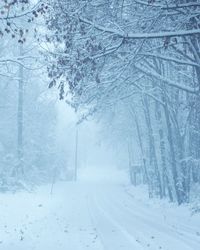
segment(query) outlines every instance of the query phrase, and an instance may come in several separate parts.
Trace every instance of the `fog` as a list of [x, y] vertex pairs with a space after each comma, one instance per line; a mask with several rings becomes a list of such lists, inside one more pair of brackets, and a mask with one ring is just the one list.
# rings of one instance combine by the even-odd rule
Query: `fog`
[[200, 244], [200, 0], [68, 0], [1, 0], [0, 5], [0, 208], [0, 250], [200, 250]]
[[[76, 156], [77, 158], [77, 167], [78, 169], [77, 178], [80, 179], [79, 172], [82, 174], [84, 172], [84, 168], [87, 173], [89, 168], [95, 175], [96, 170], [98, 173], [100, 169], [110, 169], [115, 167], [119, 169], [123, 167], [126, 172], [128, 165], [120, 166], [120, 157], [117, 150], [117, 146], [112, 144], [105, 137], [101, 124], [93, 119], [88, 120], [90, 121], [85, 121], [79, 124], [78, 122], [80, 117], [73, 109], [66, 105], [66, 103], [58, 101], [56, 104], [57, 115], [56, 130], [56, 143], [58, 146], [58, 150], [62, 156], [65, 170], [67, 175], [67, 171], [73, 172], [76, 164]], [[128, 154], [128, 149], [124, 149], [127, 150], [126, 154]]]

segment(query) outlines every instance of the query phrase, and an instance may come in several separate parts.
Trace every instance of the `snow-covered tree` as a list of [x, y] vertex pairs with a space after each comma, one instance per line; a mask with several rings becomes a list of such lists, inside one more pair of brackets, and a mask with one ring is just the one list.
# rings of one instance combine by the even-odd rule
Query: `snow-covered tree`
[[[48, 69], [51, 80], [49, 87], [56, 85], [60, 87], [60, 99], [66, 99], [73, 107], [86, 111], [83, 115], [84, 120], [89, 115], [96, 115], [120, 103], [126, 102], [126, 108], [131, 110], [129, 119], [134, 120], [140, 147], [143, 155], [141, 159], [148, 183], [152, 190], [161, 197], [168, 195], [171, 201], [177, 200], [179, 204], [189, 201], [190, 188], [193, 182], [199, 182], [198, 154], [199, 148], [198, 124], [199, 118], [199, 62], [199, 36], [200, 32], [199, 25], [200, 5], [198, 1], [134, 1], [125, 0], [121, 1], [82, 1], [54, 0], [49, 3], [53, 11], [49, 10], [46, 22], [50, 31], [46, 38], [48, 43], [54, 45], [49, 54], [51, 65]], [[68, 101], [68, 90], [70, 90], [72, 97]], [[124, 124], [124, 134], [128, 132], [126, 125]], [[138, 113], [143, 114], [138, 120]]]

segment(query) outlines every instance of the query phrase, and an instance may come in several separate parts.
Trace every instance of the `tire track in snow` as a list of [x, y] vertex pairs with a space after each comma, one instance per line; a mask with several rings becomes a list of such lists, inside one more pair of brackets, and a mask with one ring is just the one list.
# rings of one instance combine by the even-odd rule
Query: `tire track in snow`
[[[126, 188], [126, 186], [124, 186], [124, 190], [128, 197], [129, 197], [128, 201], [133, 205], [135, 206], [136, 205], [138, 206], [139, 210], [143, 210], [147, 215], [148, 213], [151, 217], [152, 214], [147, 210], [150, 205], [148, 205], [144, 206], [144, 202], [143, 204], [140, 200], [136, 200], [133, 194], [129, 192]], [[179, 220], [179, 224], [182, 228], [183, 230], [183, 227], [185, 231], [189, 232], [193, 230], [198, 231], [199, 229], [199, 227], [192, 226], [192, 227], [188, 225], [187, 224], [180, 221]], [[159, 220], [162, 218], [158, 215], [160, 214], [154, 214], [154, 217], [157, 217], [158, 221]], [[166, 220], [166, 215], [163, 214], [163, 216]], [[177, 216], [177, 214], [172, 214], [173, 216]], [[165, 219], [163, 222], [167, 223], [166, 222]], [[145, 208], [146, 206], [146, 210]]]
[[[175, 234], [181, 241], [186, 241], [188, 245], [192, 245], [194, 244], [196, 248], [194, 249], [200, 249], [200, 237], [195, 233], [199, 231], [199, 228], [189, 226], [186, 224], [182, 223], [182, 221], [178, 220], [178, 224], [176, 226], [172, 224], [175, 224], [177, 224], [175, 222], [171, 224], [167, 221], [166, 220], [162, 220], [162, 216], [159, 217], [157, 213], [153, 214], [154, 220], [150, 219], [149, 217], [145, 216], [145, 213], [144, 213], [139, 214], [139, 215], [140, 217], [146, 219], [144, 220], [150, 221], [154, 224], [153, 225], [157, 227], [157, 228], [161, 226], [161, 224], [157, 222], [162, 221], [165, 225], [163, 226], [162, 224], [163, 233], [167, 229], [170, 231], [172, 231], [172, 235], [174, 238]], [[134, 196], [125, 191], [128, 197], [129, 196], [130, 197], [128, 200], [130, 204], [130, 206], [124, 206], [125, 209], [128, 209], [131, 214], [139, 216], [138, 215], [138, 213], [135, 212], [135, 209], [134, 212], [131, 208], [133, 204], [135, 205], [137, 204], [139, 209], [137, 210], [140, 211], [141, 209], [141, 204], [134, 203]], [[194, 243], [198, 241], [198, 245]], [[148, 210], [146, 213], [147, 214]]]
[[106, 250], [106, 247], [104, 243], [101, 231], [98, 229], [95, 223], [94, 215], [92, 211], [91, 212], [91, 207], [92, 201], [91, 203], [90, 199], [88, 195], [86, 197], [87, 207], [88, 213], [90, 217], [91, 223], [96, 232], [102, 246], [102, 250]]
[[[130, 207], [126, 207], [120, 200], [116, 198], [115, 193], [113, 196], [113, 192], [108, 192], [104, 193], [101, 191], [101, 203], [109, 209], [111, 209], [110, 214], [115, 217], [115, 218], [122, 227], [126, 227], [126, 230], [130, 232], [130, 230], [134, 231], [134, 229], [130, 227], [130, 220], [132, 225], [136, 224], [138, 226], [137, 231], [134, 232], [138, 235], [148, 235], [148, 238], [143, 236], [143, 238], [139, 237], [141, 242], [146, 242], [143, 247], [150, 249], [147, 241], [145, 240], [150, 239], [152, 234], [158, 235], [154, 241], [161, 239], [164, 239], [166, 243], [173, 242], [177, 246], [181, 247], [182, 250], [199, 250], [200, 244], [193, 242], [193, 239], [189, 240], [175, 231], [170, 232], [172, 229], [168, 225], [164, 226], [155, 220], [145, 216], [144, 217], [142, 213], [136, 212], [138, 209], [137, 207], [134, 211], [134, 206]], [[155, 246], [158, 250], [159, 249], [162, 244], [162, 250], [164, 248], [162, 243]], [[124, 198], [124, 194], [120, 195], [118, 191], [118, 198]], [[175, 248], [167, 248], [165, 249], [173, 250], [173, 249], [177, 250], [176, 246]], [[123, 210], [123, 216], [119, 217]], [[139, 233], [138, 227], [141, 231]], [[151, 248], [154, 250], [156, 248]], [[129, 230], [127, 229], [129, 226]], [[166, 246], [168, 245], [170, 244], [166, 244]], [[176, 233], [176, 235], [173, 234]]]
[[[112, 249], [119, 250], [117, 249], [130, 250], [134, 250], [132, 249], [139, 250], [144, 250], [143, 248], [137, 240], [123, 227], [114, 219], [110, 216], [110, 215], [99, 203], [96, 198], [96, 197], [93, 196], [90, 201], [90, 205], [93, 209], [94, 216], [96, 217], [96, 221], [97, 227], [98, 228], [100, 224], [99, 221], [102, 221], [100, 222], [104, 224], [100, 226], [101, 228], [101, 236], [103, 244], [106, 246], [105, 249], [114, 250]], [[111, 234], [107, 235], [106, 235], [104, 231], [105, 229], [110, 232], [114, 234], [111, 236]], [[115, 238], [109, 240], [107, 236], [112, 237], [115, 236], [114, 237]], [[118, 234], [118, 237], [116, 237], [115, 234]], [[112, 240], [111, 241], [110, 245], [109, 243], [110, 240]], [[100, 231], [100, 227], [98, 230]]]

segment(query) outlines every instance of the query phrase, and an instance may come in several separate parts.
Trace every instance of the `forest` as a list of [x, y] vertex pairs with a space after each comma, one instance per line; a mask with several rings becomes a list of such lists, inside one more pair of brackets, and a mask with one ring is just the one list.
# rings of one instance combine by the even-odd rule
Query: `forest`
[[[51, 32], [47, 37], [47, 41], [56, 46], [56, 52], [53, 56], [52, 63], [48, 69], [49, 75], [52, 79], [49, 86], [57, 85], [60, 90], [60, 98], [67, 98], [68, 90], [72, 95], [72, 100], [68, 101], [74, 108], [84, 110], [81, 119], [85, 120], [89, 116], [98, 116], [111, 127], [109, 132], [121, 145], [128, 144], [129, 150], [129, 157], [131, 172], [141, 172], [143, 181], [148, 185], [149, 196], [157, 195], [161, 198], [168, 196], [171, 202], [176, 200], [179, 204], [190, 201], [191, 190], [196, 189], [200, 181], [199, 154], [199, 145], [200, 141], [199, 134], [199, 62], [200, 56], [199, 31], [199, 1], [171, 1], [167, 4], [162, 4], [162, 1], [99, 1], [53, 1], [53, 10], [47, 18], [47, 26]], [[136, 165], [134, 151], [140, 154], [139, 161], [140, 168], [131, 169]], [[135, 143], [139, 149], [135, 151]], [[132, 142], [137, 139], [137, 143]]]
[[[95, 248], [84, 242], [89, 236], [82, 235], [78, 244], [73, 235], [68, 250], [102, 250], [162, 249], [167, 250], [198, 250], [200, 246], [199, 230], [200, 224], [200, 45], [200, 0], [1, 0], [0, 5], [0, 118], [0, 211], [17, 204], [16, 200], [7, 201], [9, 194], [20, 195], [19, 200], [23, 207], [26, 199], [22, 194], [32, 195], [35, 191], [49, 187], [50, 195], [56, 199], [53, 204], [60, 203], [60, 196], [67, 194], [72, 205], [72, 210], [67, 210], [76, 223], [76, 216], [71, 211], [82, 203], [83, 209], [74, 211], [81, 214], [78, 224], [87, 213], [102, 235], [101, 244], [95, 239]], [[149, 221], [151, 211], [157, 211], [154, 201], [168, 208], [175, 224], [185, 218], [177, 231], [159, 236], [162, 240], [154, 245], [145, 238], [141, 240], [139, 236], [133, 239], [134, 232], [127, 229], [130, 217], [135, 219], [142, 233], [147, 234], [156, 226]], [[36, 246], [31, 240], [28, 245], [3, 245], [6, 240], [1, 240], [1, 225], [0, 227], [0, 249], [7, 250], [52, 249], [47, 243]], [[120, 212], [121, 218], [127, 218], [126, 226], [111, 216], [114, 205], [123, 211], [121, 202], [126, 201], [131, 212]], [[139, 221], [140, 216], [134, 211], [134, 206], [121, 189], [122, 184], [126, 192], [136, 200], [135, 209], [144, 211], [143, 221], [148, 217], [148, 228]], [[106, 226], [109, 221], [118, 232], [121, 243], [115, 246], [114, 238], [106, 236]], [[150, 211], [138, 202], [141, 191], [145, 202], [149, 202]], [[52, 248], [63, 250], [67, 246], [63, 243]], [[178, 231], [185, 239], [184, 244], [178, 241]], [[24, 230], [20, 230], [20, 241], [25, 241]], [[163, 245], [168, 236], [173, 245]], [[43, 197], [38, 205], [43, 210]], [[51, 232], [44, 236], [46, 243]], [[186, 223], [190, 223], [190, 229], [185, 229]], [[119, 199], [113, 198], [114, 194], [119, 195]], [[172, 205], [175, 210], [174, 214], [170, 209]], [[32, 230], [38, 231], [39, 224]], [[195, 236], [189, 230], [194, 228]], [[113, 184], [115, 177], [118, 184]], [[192, 213], [191, 221], [187, 220]], [[0, 214], [0, 225], [3, 220]], [[90, 184], [91, 179], [96, 184]], [[163, 209], [159, 207], [158, 214]], [[60, 218], [65, 216], [63, 211]]]

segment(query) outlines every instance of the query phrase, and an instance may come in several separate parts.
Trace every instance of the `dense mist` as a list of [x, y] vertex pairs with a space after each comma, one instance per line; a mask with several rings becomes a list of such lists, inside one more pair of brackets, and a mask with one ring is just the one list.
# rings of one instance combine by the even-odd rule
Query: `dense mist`
[[200, 244], [200, 0], [4, 0], [0, 3], [0, 174], [0, 250], [180, 250], [200, 250]]

